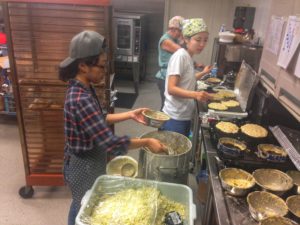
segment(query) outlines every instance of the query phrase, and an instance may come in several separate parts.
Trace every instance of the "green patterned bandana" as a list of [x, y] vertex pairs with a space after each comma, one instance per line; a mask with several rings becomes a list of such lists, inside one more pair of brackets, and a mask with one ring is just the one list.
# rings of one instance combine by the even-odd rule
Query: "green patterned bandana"
[[208, 32], [208, 30], [207, 26], [205, 22], [202, 18], [191, 18], [193, 19], [184, 20], [183, 23], [183, 28], [182, 33], [184, 37], [191, 37], [198, 33], [203, 32]]

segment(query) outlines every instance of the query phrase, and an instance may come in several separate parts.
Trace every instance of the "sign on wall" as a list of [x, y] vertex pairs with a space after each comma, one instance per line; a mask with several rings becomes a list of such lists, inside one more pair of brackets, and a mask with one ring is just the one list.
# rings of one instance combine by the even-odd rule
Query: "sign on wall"
[[266, 43], [266, 49], [276, 55], [278, 55], [279, 50], [280, 46], [280, 40], [282, 35], [283, 29], [284, 24], [285, 20], [283, 17], [276, 16], [272, 16], [271, 19], [271, 21], [269, 27], [268, 37]]
[[282, 43], [277, 64], [285, 69], [287, 68], [289, 64], [297, 49], [300, 42], [300, 17], [294, 16], [289, 16], [289, 17]]

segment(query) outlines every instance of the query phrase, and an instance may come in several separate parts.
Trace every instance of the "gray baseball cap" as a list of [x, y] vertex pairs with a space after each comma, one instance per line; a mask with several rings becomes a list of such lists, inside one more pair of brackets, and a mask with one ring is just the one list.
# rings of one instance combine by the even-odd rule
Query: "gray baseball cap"
[[102, 50], [103, 51], [105, 38], [101, 35], [98, 33], [94, 31], [84, 31], [80, 33], [79, 33], [73, 37], [70, 43], [69, 52], [69, 56], [60, 63], [60, 67], [63, 68], [67, 67], [77, 59], [85, 58], [87, 57], [99, 55]]

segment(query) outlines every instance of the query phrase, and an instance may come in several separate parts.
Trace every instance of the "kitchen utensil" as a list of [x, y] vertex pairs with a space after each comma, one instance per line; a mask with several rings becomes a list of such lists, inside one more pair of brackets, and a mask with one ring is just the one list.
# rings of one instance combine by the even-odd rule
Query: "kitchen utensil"
[[256, 191], [249, 194], [248, 193], [247, 200], [248, 204], [251, 215], [255, 220], [260, 221], [269, 217], [276, 216], [284, 216], [288, 213], [288, 209], [286, 203], [279, 197], [271, 193], [263, 191]]
[[167, 121], [170, 120], [170, 117], [166, 114], [160, 111], [148, 110], [146, 110], [141, 113], [143, 114], [147, 125], [152, 127], [159, 128]]
[[242, 196], [246, 195], [255, 184], [255, 180], [251, 174], [243, 170], [235, 168], [224, 168], [226, 169], [222, 169], [219, 173], [219, 176], [221, 180], [222, 187], [228, 192], [228, 194], [235, 196]]
[[286, 201], [286, 203], [290, 212], [295, 216], [297, 220], [300, 220], [300, 195], [294, 195], [289, 197], [288, 197]]
[[260, 225], [297, 225], [297, 223], [287, 218], [278, 216], [274, 216], [276, 217], [270, 217], [263, 220], [258, 224]]
[[295, 195], [296, 194], [300, 194], [300, 171], [292, 170], [285, 172], [293, 179], [294, 187], [293, 187]]
[[152, 153], [148, 148], [142, 148], [139, 154], [139, 173], [143, 178], [177, 183], [187, 184], [191, 151], [192, 144], [190, 140], [185, 136], [175, 132], [165, 131], [153, 131], [142, 135], [141, 138], [154, 138], [159, 140], [170, 149], [174, 151], [174, 155], [160, 154]]
[[242, 142], [232, 138], [231, 138], [224, 137], [219, 139], [217, 148], [218, 148], [219, 151], [228, 156], [233, 157], [242, 157], [247, 148], [247, 146]]
[[[246, 142], [248, 147], [256, 148], [256, 147], [258, 144], [267, 143], [268, 130], [265, 128], [257, 124], [248, 123], [243, 125], [240, 128], [240, 134], [241, 140], [245, 141]], [[254, 132], [258, 130], [258, 129], [262, 132], [262, 136], [251, 136], [244, 131], [248, 129], [250, 129], [252, 130], [248, 132], [254, 131]], [[265, 132], [267, 133], [264, 133]]]
[[129, 177], [133, 177], [136, 171], [136, 169], [133, 164], [129, 163], [124, 164], [121, 168], [121, 175], [124, 176]]
[[[235, 123], [231, 122], [221, 121], [217, 121], [214, 125], [212, 124], [214, 127], [214, 129], [218, 138], [227, 137], [233, 138], [237, 138], [239, 133], [239, 129], [237, 125]], [[236, 130], [235, 131], [227, 132], [224, 130], [219, 129], [218, 126], [219, 124], [223, 124], [222, 126], [228, 127], [229, 126], [236, 127]], [[228, 124], [228, 125], [225, 124], [229, 123]]]
[[263, 189], [267, 191], [269, 191], [277, 195], [281, 195], [292, 188], [293, 186], [293, 181], [291, 177], [277, 169], [257, 169], [252, 174], [257, 184]]
[[268, 160], [266, 161], [279, 162], [283, 162], [287, 160], [287, 154], [285, 150], [281, 147], [271, 144], [259, 144], [257, 147], [258, 153], [257, 151], [257, 156], [261, 158]]
[[106, 167], [106, 173], [109, 175], [125, 176], [130, 177], [136, 177], [138, 174], [138, 165], [137, 161], [133, 158], [129, 156], [117, 156], [108, 163]]

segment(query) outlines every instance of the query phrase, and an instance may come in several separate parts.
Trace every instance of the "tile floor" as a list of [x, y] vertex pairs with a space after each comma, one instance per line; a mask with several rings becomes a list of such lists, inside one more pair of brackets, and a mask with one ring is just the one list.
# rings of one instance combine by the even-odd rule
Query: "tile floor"
[[[25, 180], [24, 169], [19, 138], [17, 123], [15, 118], [0, 115], [0, 175], [1, 179], [0, 192], [0, 200], [1, 204], [0, 211], [0, 225], [62, 225], [66, 224], [67, 217], [71, 196], [67, 187], [34, 187], [35, 192], [33, 198], [29, 199], [22, 199], [18, 193], [19, 188], [25, 185]], [[159, 109], [160, 103], [159, 93], [156, 84], [152, 81], [143, 81], [140, 86], [140, 92], [133, 108], [143, 107], [147, 107], [155, 109]], [[135, 137], [154, 129], [136, 123], [132, 121], [126, 121], [116, 125], [115, 130], [118, 135], [125, 134]], [[196, 187], [194, 176], [190, 175], [189, 182], [195, 193]], [[129, 154], [137, 159], [139, 150], [132, 150]], [[123, 90], [128, 85], [118, 86], [115, 88]], [[126, 110], [116, 107], [115, 112], [122, 112]], [[202, 223], [196, 222], [197, 225]]]

